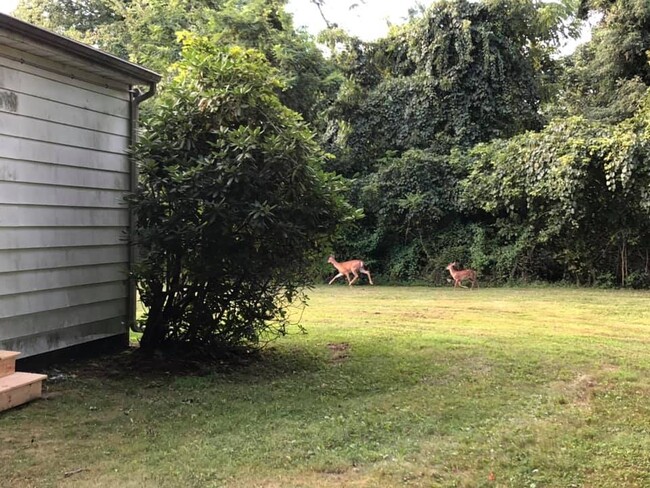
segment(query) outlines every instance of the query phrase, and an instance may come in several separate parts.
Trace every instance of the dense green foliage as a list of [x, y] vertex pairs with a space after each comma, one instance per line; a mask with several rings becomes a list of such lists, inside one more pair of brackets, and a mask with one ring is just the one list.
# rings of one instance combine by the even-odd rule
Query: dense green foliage
[[501, 279], [540, 277], [555, 281], [562, 279], [580, 283], [613, 285], [615, 272], [623, 285], [639, 280], [639, 271], [648, 271], [647, 243], [650, 239], [650, 143], [644, 118], [627, 121], [617, 126], [608, 126], [576, 118], [555, 121], [539, 133], [529, 132], [506, 141], [502, 140], [476, 147], [467, 156], [468, 177], [462, 181], [462, 200], [470, 212], [484, 212], [489, 218], [482, 217], [492, 241], [490, 247], [501, 250], [481, 265]]
[[175, 76], [160, 93], [133, 154], [142, 172], [142, 185], [132, 201], [138, 223], [136, 241], [142, 254], [137, 273], [142, 301], [147, 309], [142, 347], [150, 350], [171, 342], [206, 348], [252, 343], [284, 332], [286, 325], [286, 307], [301, 297], [301, 290], [310, 283], [312, 263], [325, 252], [323, 247], [345, 216], [347, 207], [337, 194], [338, 180], [322, 172], [319, 165], [324, 156], [301, 117], [283, 105], [273, 90], [282, 83], [261, 52], [239, 48], [219, 48], [214, 42], [187, 34], [184, 38], [181, 61], [174, 68]]
[[305, 34], [294, 31], [291, 17], [284, 10], [285, 0], [64, 0], [21, 0], [16, 14], [26, 20], [47, 27], [59, 33], [82, 41], [164, 74], [170, 64], [179, 59], [181, 48], [176, 39], [177, 32], [186, 31], [201, 35], [210, 35], [215, 42], [224, 45], [236, 45], [261, 50], [270, 64], [278, 69], [277, 75], [283, 80], [282, 88], [278, 93], [283, 103], [302, 114], [307, 121], [317, 125], [319, 114], [335, 94], [339, 81], [330, 63], [326, 61], [314, 41]]
[[582, 4], [584, 12], [591, 12], [602, 16], [602, 21], [594, 31], [592, 41], [580, 47], [575, 54], [566, 60], [560, 96], [549, 110], [558, 114], [581, 115], [591, 119], [615, 123], [634, 115], [650, 84], [650, 65], [648, 61], [647, 53], [650, 48], [650, 3], [646, 0], [583, 0]]
[[[328, 136], [336, 142], [331, 150], [340, 157], [333, 167], [344, 175], [365, 174], [376, 170], [376, 163], [390, 151], [404, 152], [410, 149], [426, 149], [438, 154], [445, 154], [455, 147], [467, 148], [479, 142], [511, 136], [524, 130], [542, 128], [539, 106], [544, 99], [543, 80], [552, 73], [551, 50], [547, 46], [557, 34], [558, 24], [546, 24], [548, 12], [529, 1], [499, 1], [478, 3], [462, 0], [435, 2], [424, 16], [393, 32], [389, 37], [369, 44], [330, 35], [328, 41], [338, 40], [346, 49], [336, 57], [348, 79], [329, 115], [335, 128]], [[557, 23], [563, 17], [557, 12]]]
[[[328, 115], [330, 131], [324, 135], [331, 151], [339, 157], [331, 163], [332, 169], [357, 180], [349, 199], [364, 209], [365, 217], [336, 244], [341, 255], [361, 255], [388, 279], [406, 281], [420, 278], [441, 283], [447, 262], [460, 261], [495, 282], [543, 280], [604, 285], [643, 286], [650, 284], [647, 197], [650, 171], [647, 126], [648, 63], [650, 6], [647, 2], [631, 0], [553, 3], [499, 0], [471, 3], [460, 0], [435, 2], [423, 16], [374, 43], [362, 43], [333, 31], [322, 38], [339, 47], [335, 57], [348, 78]], [[591, 41], [567, 59], [555, 55], [560, 34], [575, 34], [577, 15], [602, 14]]]

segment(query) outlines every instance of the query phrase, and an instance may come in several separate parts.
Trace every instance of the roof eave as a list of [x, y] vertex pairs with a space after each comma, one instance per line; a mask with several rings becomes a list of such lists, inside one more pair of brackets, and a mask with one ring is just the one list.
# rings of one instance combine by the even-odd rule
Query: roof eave
[[130, 78], [149, 84], [159, 82], [162, 76], [157, 73], [100, 50], [87, 45], [25, 22], [8, 15], [0, 13], [0, 28], [20, 35], [36, 42], [41, 42], [51, 48], [55, 48], [74, 55], [85, 60], [123, 74]]

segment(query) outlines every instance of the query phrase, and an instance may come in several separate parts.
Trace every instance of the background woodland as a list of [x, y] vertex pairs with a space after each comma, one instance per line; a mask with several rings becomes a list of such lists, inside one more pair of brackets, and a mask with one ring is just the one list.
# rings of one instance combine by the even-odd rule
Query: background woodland
[[[504, 284], [542, 282], [611, 287], [650, 288], [650, 3], [646, 0], [487, 0], [479, 2], [443, 0], [413, 11], [405, 24], [392, 26], [386, 37], [366, 43], [332, 24], [316, 38], [295, 27], [284, 0], [21, 0], [15, 15], [164, 74], [157, 98], [143, 105], [141, 137], [134, 151], [143, 184], [133, 201], [141, 226], [137, 235], [144, 257], [137, 277], [149, 320], [144, 340], [155, 346], [166, 340], [226, 344], [258, 340], [275, 318], [272, 332], [283, 334], [286, 305], [302, 297], [303, 288], [332, 274], [325, 257], [332, 251], [339, 260], [362, 258], [381, 282], [445, 284], [445, 266], [453, 260], [477, 270], [482, 283]], [[589, 18], [595, 23], [590, 41], [568, 56], [558, 50]]]

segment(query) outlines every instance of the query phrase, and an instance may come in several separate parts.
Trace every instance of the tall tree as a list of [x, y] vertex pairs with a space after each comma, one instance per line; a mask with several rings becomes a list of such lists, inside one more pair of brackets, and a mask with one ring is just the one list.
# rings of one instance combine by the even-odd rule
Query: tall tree
[[508, 137], [525, 130], [542, 128], [543, 122], [539, 108], [544, 96], [543, 79], [553, 66], [553, 47], [571, 14], [570, 8], [551, 10], [546, 4], [522, 0], [495, 0], [487, 2], [470, 2], [466, 0], [443, 0], [432, 5], [424, 16], [392, 31], [387, 38], [368, 44], [333, 32], [329, 34], [330, 43], [344, 44], [347, 49], [335, 56], [348, 78], [330, 115], [337, 128], [329, 133], [335, 152], [341, 157], [334, 168], [347, 175], [372, 172], [376, 163], [388, 150], [402, 152], [412, 148], [429, 149], [444, 155], [454, 146], [470, 147], [474, 144], [497, 137]]
[[552, 109], [555, 114], [582, 115], [591, 119], [615, 123], [632, 116], [639, 108], [650, 82], [650, 3], [646, 0], [582, 0], [582, 11], [584, 15], [600, 15], [601, 21], [593, 28], [592, 41], [582, 46], [568, 59], [560, 98]]
[[[354, 239], [356, 254], [379, 261], [380, 270], [392, 277], [404, 279], [426, 276], [436, 279], [428, 270], [468, 256], [475, 229], [458, 210], [455, 190], [462, 175], [452, 163], [450, 152], [468, 149], [478, 143], [542, 128], [545, 122], [540, 112], [541, 104], [550, 93], [546, 88], [548, 78], [553, 76], [556, 63], [552, 56], [564, 33], [574, 33], [575, 2], [551, 4], [526, 0], [473, 2], [457, 0], [436, 2], [423, 15], [400, 27], [394, 27], [386, 38], [367, 44], [334, 28], [322, 35], [347, 78], [331, 111], [329, 131], [325, 134], [331, 151], [338, 156], [328, 166], [349, 177], [357, 177], [351, 200], [364, 208], [365, 216]], [[345, 255], [351, 244], [336, 246]]]

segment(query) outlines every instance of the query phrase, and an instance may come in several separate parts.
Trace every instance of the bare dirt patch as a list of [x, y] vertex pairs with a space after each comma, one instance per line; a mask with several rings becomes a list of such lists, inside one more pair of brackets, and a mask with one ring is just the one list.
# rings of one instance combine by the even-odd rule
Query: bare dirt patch
[[558, 395], [560, 404], [567, 404], [583, 408], [589, 408], [595, 392], [598, 386], [597, 380], [594, 376], [587, 374], [579, 374], [576, 378], [571, 381], [565, 382], [556, 382], [552, 387]]
[[588, 405], [591, 401], [594, 389], [598, 384], [593, 376], [584, 374], [578, 376], [570, 385], [570, 389], [574, 394], [574, 403], [578, 405]]
[[349, 353], [350, 347], [349, 343], [344, 342], [342, 343], [329, 343], [327, 346], [331, 353], [331, 362], [335, 363], [339, 363], [344, 361], [349, 358]]

